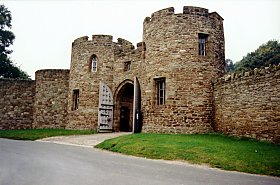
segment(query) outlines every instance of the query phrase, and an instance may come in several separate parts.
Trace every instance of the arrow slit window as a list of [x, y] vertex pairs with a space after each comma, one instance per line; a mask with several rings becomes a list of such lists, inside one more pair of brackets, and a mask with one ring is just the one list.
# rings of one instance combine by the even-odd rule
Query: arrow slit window
[[72, 110], [78, 110], [79, 102], [79, 89], [75, 89], [74, 91], [73, 89], [73, 96], [72, 100], [73, 104], [72, 102], [73, 107], [72, 105]]

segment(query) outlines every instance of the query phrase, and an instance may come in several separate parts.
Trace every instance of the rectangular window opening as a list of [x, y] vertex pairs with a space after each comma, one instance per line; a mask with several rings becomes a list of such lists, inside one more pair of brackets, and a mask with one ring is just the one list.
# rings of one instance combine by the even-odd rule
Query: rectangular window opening
[[124, 62], [124, 71], [128, 71], [131, 70], [131, 61], [127, 61], [129, 62]]
[[73, 90], [73, 103], [72, 106], [73, 104], [72, 110], [78, 110], [79, 102], [79, 91], [80, 90], [77, 89]]
[[161, 78], [159, 79], [155, 79], [156, 83], [156, 93], [157, 105], [161, 105], [165, 104], [166, 96], [166, 83], [165, 78]]
[[206, 56], [206, 47], [207, 39], [208, 35], [206, 34], [198, 34], [198, 47], [199, 53], [197, 53], [201, 56]]

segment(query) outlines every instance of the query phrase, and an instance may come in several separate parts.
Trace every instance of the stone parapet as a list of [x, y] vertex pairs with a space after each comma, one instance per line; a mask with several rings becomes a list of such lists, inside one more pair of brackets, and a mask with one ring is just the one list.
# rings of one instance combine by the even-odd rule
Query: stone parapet
[[280, 71], [280, 63], [277, 65], [270, 65], [269, 67], [259, 68], [255, 68], [254, 70], [242, 72], [235, 72], [213, 80], [213, 82], [214, 84], [229, 83], [233, 81], [234, 81], [246, 78], [246, 77], [250, 77], [265, 76], [263, 75], [274, 73]]
[[183, 9], [183, 14], [195, 15], [199, 16], [203, 16], [208, 17], [209, 14], [208, 9], [203, 8], [199, 7], [189, 6], [184, 6]]

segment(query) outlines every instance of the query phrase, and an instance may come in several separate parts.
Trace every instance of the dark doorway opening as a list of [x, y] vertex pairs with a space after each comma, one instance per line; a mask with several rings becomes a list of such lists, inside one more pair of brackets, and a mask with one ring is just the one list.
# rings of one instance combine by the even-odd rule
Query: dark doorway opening
[[134, 90], [134, 86], [132, 82], [131, 81], [127, 81], [120, 89], [117, 95], [115, 107], [115, 128], [113, 128], [117, 131], [132, 132], [133, 128], [133, 104]]
[[126, 107], [122, 106], [120, 110], [120, 131], [130, 132], [128, 131], [130, 131], [129, 127], [130, 117], [130, 111], [128, 107]]

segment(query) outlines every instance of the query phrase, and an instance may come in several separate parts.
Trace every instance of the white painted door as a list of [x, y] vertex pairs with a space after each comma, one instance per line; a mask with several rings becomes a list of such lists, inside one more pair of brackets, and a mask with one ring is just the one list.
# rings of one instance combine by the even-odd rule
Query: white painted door
[[104, 83], [100, 81], [99, 92], [99, 101], [98, 120], [98, 132], [112, 132], [113, 126], [113, 97], [111, 89]]

